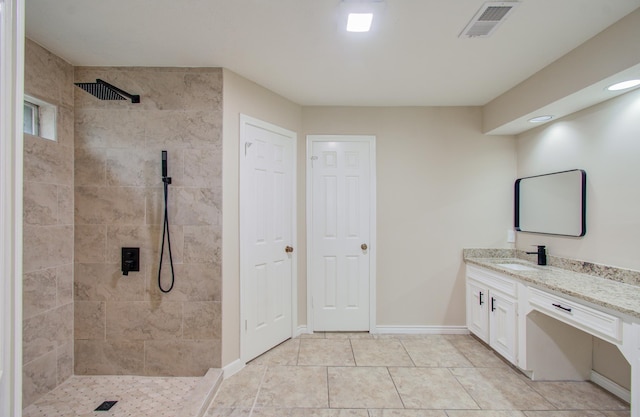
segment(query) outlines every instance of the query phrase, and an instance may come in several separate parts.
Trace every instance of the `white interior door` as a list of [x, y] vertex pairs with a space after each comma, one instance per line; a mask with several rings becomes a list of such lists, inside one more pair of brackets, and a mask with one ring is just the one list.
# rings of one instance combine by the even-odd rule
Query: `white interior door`
[[371, 280], [373, 259], [373, 222], [372, 209], [375, 205], [375, 192], [373, 171], [374, 137], [326, 136], [309, 136], [309, 153], [308, 170], [310, 178], [308, 203], [310, 207], [309, 254], [309, 285], [311, 289], [310, 301], [312, 329], [316, 331], [360, 331], [373, 330], [374, 316], [372, 312], [375, 302]]
[[248, 117], [242, 116], [241, 121], [240, 235], [241, 241], [240, 267], [242, 287], [241, 301], [242, 321], [242, 358], [245, 362], [261, 354], [292, 336], [293, 284], [295, 259], [294, 246], [295, 226], [294, 201], [295, 133]]

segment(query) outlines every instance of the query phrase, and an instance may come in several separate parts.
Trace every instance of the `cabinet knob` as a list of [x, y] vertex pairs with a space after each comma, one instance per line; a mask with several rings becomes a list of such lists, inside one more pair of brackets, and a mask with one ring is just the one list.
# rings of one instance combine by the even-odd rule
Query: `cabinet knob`
[[294, 248], [290, 246], [286, 246], [285, 251], [287, 253], [292, 253], [294, 250]]
[[361, 249], [363, 250], [367, 250], [368, 248], [367, 244], [366, 243], [362, 243], [364, 244], [361, 244]]

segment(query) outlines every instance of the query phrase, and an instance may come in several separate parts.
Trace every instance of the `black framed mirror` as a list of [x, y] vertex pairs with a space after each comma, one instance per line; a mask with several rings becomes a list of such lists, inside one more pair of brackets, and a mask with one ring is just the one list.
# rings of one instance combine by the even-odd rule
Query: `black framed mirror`
[[579, 169], [571, 170], [521, 178], [517, 179], [515, 183], [515, 227], [516, 231], [578, 237], [584, 236], [586, 232], [586, 171]]

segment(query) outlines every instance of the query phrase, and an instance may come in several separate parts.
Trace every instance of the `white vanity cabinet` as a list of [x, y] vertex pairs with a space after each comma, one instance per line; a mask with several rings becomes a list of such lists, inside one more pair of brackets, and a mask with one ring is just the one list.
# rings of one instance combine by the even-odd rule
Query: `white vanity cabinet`
[[517, 357], [517, 282], [503, 275], [471, 266], [467, 266], [466, 291], [467, 325], [470, 331], [489, 345], [511, 363], [515, 364]]
[[555, 268], [523, 269], [532, 273], [505, 273], [494, 270], [507, 264], [520, 263], [518, 259], [507, 259], [501, 262], [485, 262], [488, 267], [483, 267], [482, 261], [469, 261], [466, 266], [466, 315], [468, 329], [517, 367], [531, 379], [556, 381], [593, 379], [592, 337], [597, 337], [611, 343], [619, 349], [631, 366], [631, 390], [625, 394], [624, 389], [608, 383], [621, 398], [631, 398], [631, 417], [640, 417], [640, 318], [637, 302], [640, 298], [640, 291], [638, 287], [606, 279], [589, 276]]

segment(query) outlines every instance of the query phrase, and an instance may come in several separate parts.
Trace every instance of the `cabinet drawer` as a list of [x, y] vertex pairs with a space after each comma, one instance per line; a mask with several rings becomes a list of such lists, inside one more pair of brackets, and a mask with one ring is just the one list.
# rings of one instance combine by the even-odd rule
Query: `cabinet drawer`
[[528, 289], [529, 297], [528, 297], [531, 307], [561, 321], [601, 338], [617, 343], [621, 341], [622, 337], [622, 322], [620, 318], [594, 309], [573, 301], [530, 287]]
[[517, 282], [513, 279], [494, 272], [472, 266], [467, 266], [467, 276], [505, 294], [513, 297], [517, 297]]

